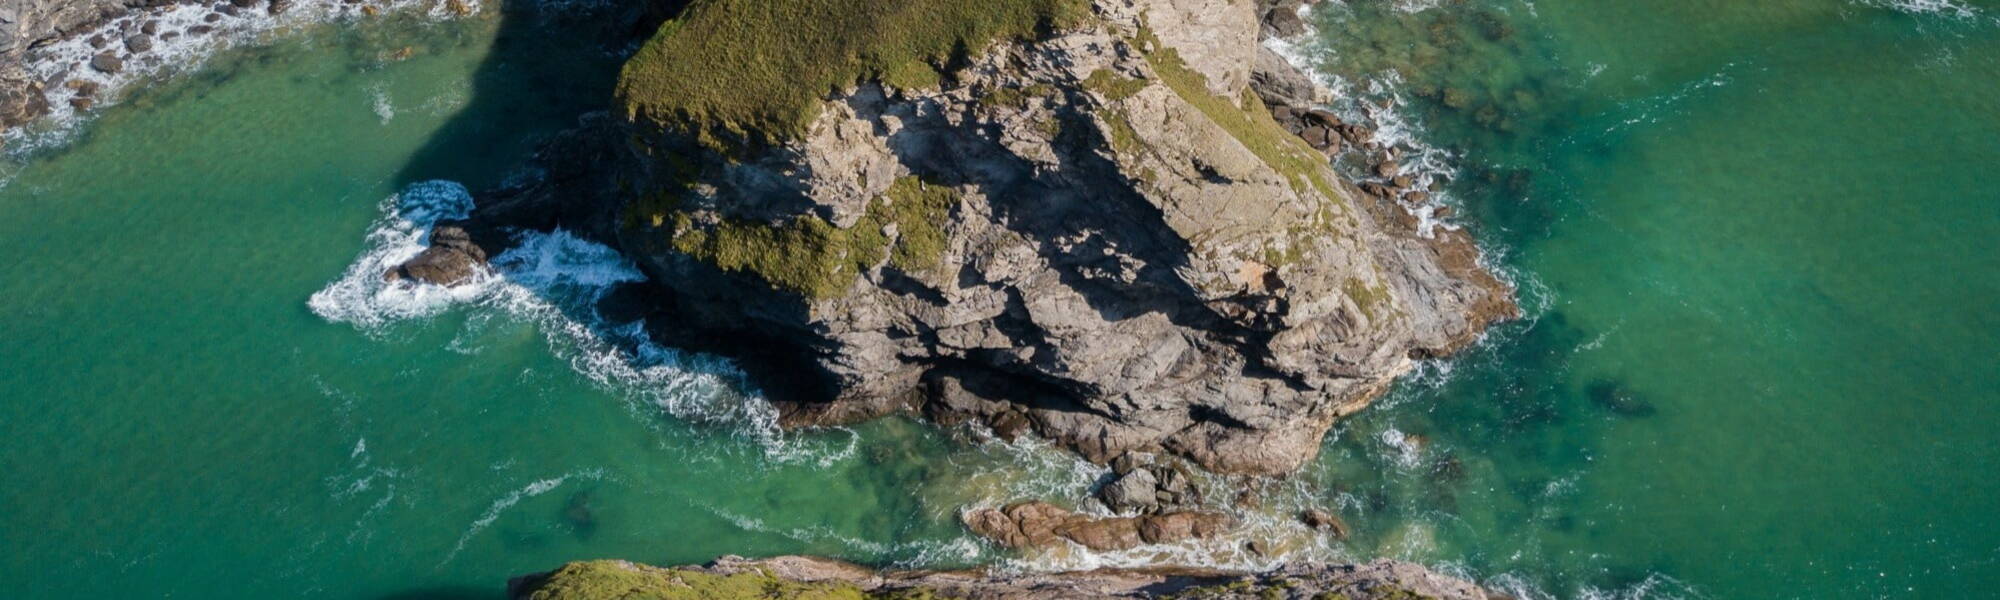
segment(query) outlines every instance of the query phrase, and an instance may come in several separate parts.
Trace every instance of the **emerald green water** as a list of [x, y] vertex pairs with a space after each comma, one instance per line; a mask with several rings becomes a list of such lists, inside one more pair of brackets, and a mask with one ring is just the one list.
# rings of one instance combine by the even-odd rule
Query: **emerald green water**
[[[587, 18], [527, 13], [444, 22], [389, 18], [223, 55], [203, 72], [110, 108], [70, 144], [0, 168], [0, 436], [1, 574], [15, 597], [497, 598], [507, 577], [586, 557], [686, 563], [724, 554], [823, 553], [882, 565], [1053, 568], [1161, 560], [1255, 566], [1238, 540], [1107, 556], [1011, 557], [970, 541], [953, 522], [960, 505], [1035, 496], [1076, 502], [1098, 472], [1059, 453], [900, 422], [800, 435], [772, 435], [726, 363], [649, 346], [589, 309], [604, 284], [634, 275], [601, 249], [562, 235], [534, 237], [494, 281], [452, 297], [382, 288], [364, 266], [413, 244], [424, 215], [461, 201], [447, 179], [477, 190], [506, 178], [536, 140], [604, 103], [620, 52], [591, 45]], [[1324, 38], [1296, 49], [1360, 93], [1391, 70], [1413, 140], [1448, 152], [1430, 163], [1459, 210], [1521, 286], [1529, 315], [1465, 357], [1430, 367], [1379, 407], [1339, 428], [1308, 473], [1271, 486], [1265, 511], [1241, 515], [1295, 558], [1413, 558], [1535, 597], [1989, 597], [2000, 584], [2000, 453], [1999, 254], [1990, 245], [2000, 231], [2000, 5], [1965, 3], [1969, 16], [1832, 0], [1649, 3], [1483, 0], [1407, 12], [1361, 2], [1318, 10]], [[1357, 532], [1346, 544], [1320, 544], [1287, 523], [1286, 512], [1304, 503], [1335, 505]]]

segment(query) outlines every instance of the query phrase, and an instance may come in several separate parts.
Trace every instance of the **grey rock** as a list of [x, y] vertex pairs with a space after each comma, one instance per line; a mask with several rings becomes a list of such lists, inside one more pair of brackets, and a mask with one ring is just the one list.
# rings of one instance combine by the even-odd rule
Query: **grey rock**
[[124, 67], [124, 61], [115, 54], [107, 51], [93, 56], [88, 65], [94, 70], [109, 74], [115, 74], [121, 72]]
[[[1477, 249], [1463, 232], [1419, 233], [1414, 219], [1393, 204], [1371, 200], [1304, 144], [1308, 169], [1274, 165], [1162, 81], [1154, 65], [1127, 43], [1143, 23], [1223, 98], [1287, 95], [1270, 82], [1302, 79], [1285, 64], [1261, 59], [1259, 5], [1227, 0], [1096, 0], [1097, 23], [1035, 42], [1004, 42], [975, 55], [938, 90], [892, 93], [870, 83], [832, 97], [804, 137], [742, 156], [723, 157], [674, 132], [609, 117], [562, 152], [545, 150], [552, 185], [510, 193], [504, 204], [578, 211], [564, 226], [612, 240], [656, 283], [663, 324], [648, 330], [663, 343], [739, 357], [790, 428], [839, 424], [916, 411], [940, 423], [981, 423], [1003, 437], [1034, 433], [1101, 463], [1134, 451], [1178, 456], [1210, 471], [1271, 475], [1292, 472], [1311, 458], [1333, 422], [1364, 407], [1419, 358], [1445, 355], [1471, 343], [1490, 322], [1514, 315], [1510, 289], [1479, 266]], [[752, 270], [731, 270], [678, 250], [672, 241], [727, 221], [772, 223], [807, 217], [850, 228], [901, 179], [947, 190], [957, 201], [937, 220], [932, 255], [913, 265], [882, 259], [817, 290], [791, 288]], [[635, 190], [684, 189], [672, 218], [626, 219], [623, 207]], [[1101, 69], [1149, 83], [1126, 98], [1103, 98], [1080, 83]], [[983, 89], [1069, 89], [1023, 106], [987, 106]], [[487, 193], [473, 219], [488, 228], [553, 226], [535, 212], [527, 224], [500, 215]], [[1189, 503], [1192, 490], [1174, 491], [1156, 468], [1153, 499]], [[1278, 104], [1295, 123], [1335, 128], [1306, 107]], [[1110, 142], [1121, 134], [1148, 151], [1122, 152]], [[892, 245], [904, 242], [900, 227], [881, 230]], [[1103, 544], [1125, 540], [1124, 530], [1106, 530]], [[662, 153], [682, 157], [677, 168], [659, 163]]]
[[149, 51], [154, 47], [154, 38], [149, 35], [135, 35], [126, 38], [123, 43], [127, 50], [133, 53], [141, 53]]
[[1112, 511], [1119, 513], [1130, 513], [1157, 506], [1160, 502], [1156, 492], [1159, 482], [1155, 477], [1151, 469], [1137, 469], [1115, 480], [1101, 489], [1099, 497]]
[[1149, 544], [1164, 544], [1193, 539], [1207, 539], [1222, 534], [1235, 524], [1231, 518], [1224, 514], [1199, 511], [1180, 511], [1132, 517], [1090, 517], [1042, 502], [1020, 502], [1000, 508], [984, 508], [968, 511], [960, 518], [974, 532], [1008, 548], [1048, 548], [1069, 542], [1097, 551], [1126, 550]]

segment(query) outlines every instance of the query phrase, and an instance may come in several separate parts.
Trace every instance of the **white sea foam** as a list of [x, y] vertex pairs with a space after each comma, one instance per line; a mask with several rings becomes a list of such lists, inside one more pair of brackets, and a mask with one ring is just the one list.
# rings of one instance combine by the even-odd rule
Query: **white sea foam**
[[535, 497], [556, 489], [572, 479], [587, 480], [601, 480], [604, 473], [600, 470], [590, 470], [544, 479], [535, 480], [496, 499], [488, 508], [459, 538], [452, 549], [438, 565], [447, 564], [459, 554], [471, 539], [495, 522], [507, 510], [525, 499]]
[[1979, 10], [1959, 0], [1858, 0], [1863, 5], [1894, 10], [1907, 13], [1929, 15], [1940, 15], [1963, 19], [1975, 18], [1981, 14]]
[[1343, 154], [1364, 153], [1360, 162], [1371, 165], [1392, 159], [1398, 167], [1395, 172], [1385, 176], [1368, 169], [1346, 174], [1357, 182], [1386, 182], [1397, 177], [1410, 177], [1413, 189], [1429, 191], [1429, 199], [1421, 203], [1399, 200], [1399, 205], [1418, 219], [1420, 235], [1431, 236], [1439, 229], [1456, 229], [1460, 226], [1438, 217], [1444, 208], [1457, 203], [1446, 185], [1457, 174], [1456, 155], [1425, 140], [1421, 126], [1409, 118], [1408, 99], [1402, 94], [1403, 76], [1391, 70], [1367, 81], [1351, 81], [1317, 68], [1315, 56], [1324, 56], [1331, 52], [1314, 34], [1295, 40], [1268, 39], [1264, 44], [1332, 93], [1333, 101], [1322, 107], [1337, 113], [1343, 121], [1365, 125], [1373, 132], [1362, 144], [1344, 146]]
[[383, 125], [389, 124], [396, 117], [396, 111], [392, 101], [384, 86], [377, 84], [369, 87], [369, 94], [372, 112], [376, 114]]
[[[516, 247], [499, 255], [471, 281], [452, 287], [407, 280], [386, 281], [383, 274], [426, 250], [430, 228], [441, 221], [467, 218], [472, 207], [472, 196], [460, 184], [439, 181], [415, 184], [380, 203], [381, 217], [370, 227], [363, 252], [345, 272], [307, 301], [312, 311], [329, 321], [353, 325], [370, 336], [389, 336], [399, 323], [429, 318], [459, 308], [473, 311], [467, 327], [483, 329], [492, 318], [512, 319], [533, 323], [543, 332], [551, 350], [578, 373], [610, 392], [636, 400], [635, 405], [647, 411], [663, 410], [681, 419], [719, 425], [760, 444], [768, 458], [778, 462], [829, 465], [853, 456], [858, 436], [848, 430], [832, 429], [833, 435], [790, 436], [779, 430], [776, 409], [760, 399], [735, 366], [724, 358], [667, 348], [652, 341], [643, 322], [612, 323], [596, 311], [597, 301], [616, 285], [645, 279], [636, 267], [611, 248], [564, 231], [516, 233]], [[471, 332], [454, 337], [450, 348], [465, 353], [476, 352]]]
[[440, 220], [466, 218], [472, 206], [471, 195], [460, 185], [452, 182], [427, 182], [414, 185], [381, 202], [382, 215], [368, 233], [364, 252], [339, 279], [312, 296], [307, 303], [313, 312], [331, 321], [349, 323], [375, 334], [390, 324], [402, 320], [436, 315], [453, 305], [484, 297], [494, 288], [495, 278], [489, 273], [482, 273], [470, 284], [449, 288], [410, 281], [387, 282], [382, 275], [421, 253], [427, 247], [430, 228]]

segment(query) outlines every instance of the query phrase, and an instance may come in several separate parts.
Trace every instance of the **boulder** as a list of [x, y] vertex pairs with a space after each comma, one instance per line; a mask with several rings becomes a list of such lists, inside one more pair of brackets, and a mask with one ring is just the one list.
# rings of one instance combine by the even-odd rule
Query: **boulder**
[[1097, 518], [1079, 514], [1039, 501], [1015, 503], [1001, 508], [986, 508], [971, 510], [962, 515], [962, 521], [975, 533], [1006, 547], [1019, 549], [1048, 548], [1065, 542], [1074, 543], [1096, 551], [1125, 550], [1148, 544], [1164, 544], [1193, 539], [1206, 539], [1223, 533], [1235, 524], [1230, 517], [1215, 512], [1181, 511], [1146, 516]]
[[115, 74], [120, 72], [124, 69], [125, 61], [112, 52], [104, 52], [96, 55], [90, 60], [89, 65], [93, 70], [108, 74]]
[[431, 232], [431, 245], [416, 257], [385, 273], [383, 278], [388, 281], [408, 280], [446, 286], [453, 286], [468, 282], [481, 275], [489, 257], [487, 250], [474, 240], [473, 234], [459, 225], [439, 225]]
[[1159, 499], [1155, 492], [1159, 483], [1151, 469], [1137, 469], [1117, 479], [1101, 488], [1099, 498], [1113, 511], [1119, 513], [1129, 513], [1142, 511], [1156, 507], [1159, 503]]
[[124, 39], [124, 46], [132, 53], [141, 53], [149, 51], [154, 47], [154, 40], [153, 36], [141, 34], [128, 37]]

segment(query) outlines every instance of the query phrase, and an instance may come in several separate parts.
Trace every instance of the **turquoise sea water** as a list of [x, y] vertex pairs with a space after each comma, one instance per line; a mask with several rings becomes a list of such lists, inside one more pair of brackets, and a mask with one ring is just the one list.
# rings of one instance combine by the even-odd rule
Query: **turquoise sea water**
[[[425, 220], [463, 203], [454, 181], [476, 189], [506, 178], [537, 139], [604, 103], [620, 49], [596, 47], [559, 12], [531, 12], [444, 22], [388, 18], [222, 55], [206, 70], [108, 109], [71, 144], [0, 167], [0, 366], [1, 575], [15, 598], [497, 598], [506, 577], [585, 557], [685, 563], [724, 554], [818, 553], [878, 564], [1047, 568], [1150, 560], [1247, 562], [1233, 544], [1111, 556], [1009, 557], [969, 541], [952, 520], [960, 505], [1039, 495], [1074, 501], [1098, 472], [1058, 453], [895, 421], [807, 435], [772, 436], [726, 364], [644, 344], [588, 307], [602, 285], [633, 274], [601, 249], [561, 235], [537, 236], [488, 283], [450, 297], [385, 289], [361, 266], [412, 248]], [[1266, 513], [1244, 515], [1296, 557], [1415, 558], [1537, 597], [1980, 598], [1999, 588], [2000, 357], [1992, 344], [2000, 325], [2000, 174], [2000, 5], [1820, 1], [1632, 3], [1491, 0], [1423, 6], [1355, 2], [1315, 12], [1324, 36], [1293, 51], [1371, 102], [1400, 97], [1395, 113], [1458, 210], [1520, 284], [1530, 315], [1463, 359], [1438, 364], [1338, 431], [1309, 472], [1271, 486]], [[1283, 523], [1286, 510], [1305, 503], [1335, 505], [1357, 533], [1347, 544], [1318, 544]]]

